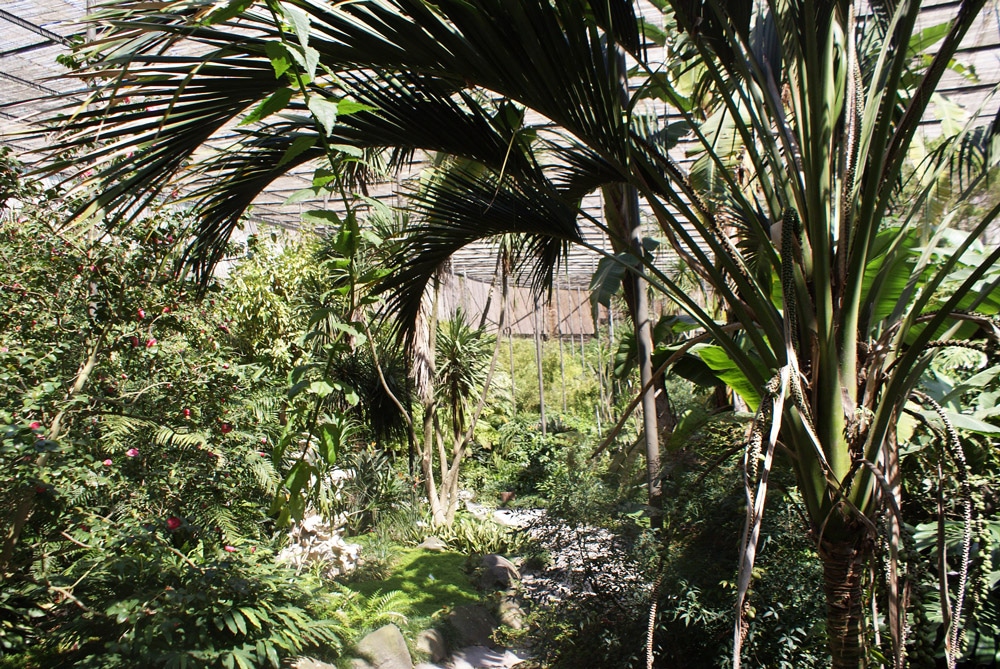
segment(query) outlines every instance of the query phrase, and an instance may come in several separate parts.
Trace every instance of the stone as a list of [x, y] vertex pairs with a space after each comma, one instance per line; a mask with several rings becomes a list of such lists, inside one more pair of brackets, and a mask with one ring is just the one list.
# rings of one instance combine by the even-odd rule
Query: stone
[[480, 587], [485, 590], [499, 586], [499, 589], [506, 589], [517, 583], [521, 578], [518, 568], [510, 561], [501, 555], [489, 554], [482, 557], [482, 565], [483, 571], [480, 578]]
[[444, 541], [435, 536], [427, 536], [417, 547], [427, 550], [436, 551], [445, 551], [448, 547]]
[[466, 508], [472, 516], [479, 520], [484, 521], [490, 517], [491, 509], [470, 500], [466, 502]]
[[429, 658], [431, 662], [439, 662], [443, 660], [447, 657], [447, 647], [443, 636], [438, 630], [432, 629], [422, 631], [418, 634], [415, 640], [415, 645], [418, 650], [426, 654]]
[[302, 521], [293, 525], [288, 534], [288, 545], [279, 552], [277, 560], [299, 570], [318, 564], [326, 578], [333, 578], [354, 569], [359, 561], [361, 545], [345, 542], [343, 535], [344, 518], [335, 518], [333, 522], [329, 522], [316, 512], [309, 512]]
[[501, 624], [515, 630], [521, 630], [524, 626], [524, 611], [515, 597], [509, 594], [502, 595], [499, 605], [499, 620]]
[[504, 649], [496, 650], [482, 646], [471, 646], [455, 652], [449, 663], [450, 669], [509, 669], [524, 661], [527, 657], [523, 657], [512, 651]]
[[[398, 627], [390, 623], [378, 629], [364, 637], [357, 645], [355, 649], [356, 653], [362, 657], [365, 664], [373, 669], [413, 669], [413, 664], [405, 641]], [[368, 669], [360, 666], [356, 669]]]
[[447, 617], [448, 623], [454, 631], [456, 646], [493, 646], [492, 633], [499, 627], [496, 619], [483, 607], [476, 605], [464, 605], [456, 607]]
[[337, 669], [336, 665], [327, 663], [307, 657], [303, 657], [295, 660], [292, 664], [292, 669]]
[[443, 669], [440, 665], [422, 662], [414, 666], [414, 669]]

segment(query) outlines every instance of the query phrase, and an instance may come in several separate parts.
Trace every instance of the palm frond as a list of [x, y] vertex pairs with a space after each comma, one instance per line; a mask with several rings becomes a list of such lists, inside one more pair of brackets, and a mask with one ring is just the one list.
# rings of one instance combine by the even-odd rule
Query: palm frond
[[400, 269], [386, 280], [381, 290], [387, 294], [387, 312], [394, 314], [398, 329], [407, 336], [412, 331], [426, 286], [441, 266], [457, 251], [475, 241], [509, 234], [520, 235], [520, 241], [514, 253], [514, 268], [529, 268], [530, 283], [539, 292], [551, 285], [560, 260], [570, 243], [583, 242], [576, 220], [577, 208], [565, 202], [551, 185], [545, 182], [500, 178], [489, 172], [458, 167], [425, 184], [422, 189], [412, 194], [414, 209], [424, 219], [408, 230], [395, 259]]

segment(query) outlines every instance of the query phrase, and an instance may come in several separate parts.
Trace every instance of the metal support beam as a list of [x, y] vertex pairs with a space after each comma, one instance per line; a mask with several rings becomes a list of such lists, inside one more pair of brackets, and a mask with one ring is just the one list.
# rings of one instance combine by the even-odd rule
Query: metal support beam
[[0, 19], [5, 20], [18, 26], [42, 36], [48, 39], [66, 46], [71, 46], [71, 41], [65, 37], [36, 24], [21, 18], [4, 10], [0, 10]]

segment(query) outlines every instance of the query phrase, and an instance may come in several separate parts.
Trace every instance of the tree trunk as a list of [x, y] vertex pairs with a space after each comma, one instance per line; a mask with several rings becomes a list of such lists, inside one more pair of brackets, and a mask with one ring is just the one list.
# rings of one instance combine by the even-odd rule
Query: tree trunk
[[867, 565], [873, 554], [873, 543], [866, 535], [844, 541], [836, 542], [823, 541], [819, 548], [819, 555], [823, 565], [824, 577], [823, 587], [826, 599], [828, 644], [832, 659], [831, 668], [836, 669], [856, 669], [867, 666], [863, 608], [864, 592], [864, 579]]

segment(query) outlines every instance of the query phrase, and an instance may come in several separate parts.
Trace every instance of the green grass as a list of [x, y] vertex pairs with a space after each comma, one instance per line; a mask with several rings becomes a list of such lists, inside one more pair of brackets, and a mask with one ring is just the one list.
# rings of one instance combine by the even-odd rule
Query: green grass
[[405, 601], [398, 612], [410, 618], [428, 618], [443, 608], [478, 603], [482, 597], [470, 582], [465, 570], [466, 557], [460, 553], [430, 551], [422, 549], [407, 549], [401, 551], [394, 560], [388, 577], [383, 580], [366, 582], [351, 582], [348, 587], [367, 597], [396, 590], [405, 594]]

